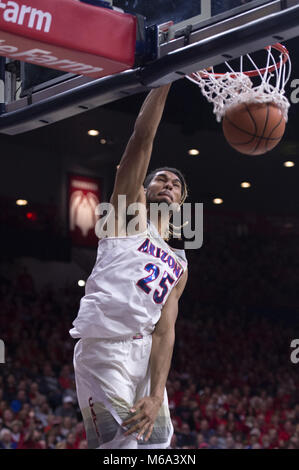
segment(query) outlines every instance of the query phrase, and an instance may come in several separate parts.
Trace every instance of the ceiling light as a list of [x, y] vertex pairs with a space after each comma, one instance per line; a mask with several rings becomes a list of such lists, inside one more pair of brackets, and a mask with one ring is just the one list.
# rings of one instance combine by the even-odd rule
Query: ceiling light
[[286, 161], [285, 163], [284, 161], [284, 166], [287, 167], [294, 167], [295, 163], [291, 161]]
[[106, 139], [102, 138], [101, 140], [100, 138], [100, 143], [104, 145], [105, 144], [107, 143]]
[[251, 183], [247, 182], [242, 182], [241, 185], [242, 188], [250, 188], [251, 187]]
[[219, 198], [214, 198], [213, 201], [213, 203], [218, 205], [223, 203], [223, 199]]
[[16, 201], [16, 205], [23, 206], [27, 205], [28, 203], [28, 201], [23, 199], [19, 199]]
[[188, 151], [189, 155], [196, 156], [200, 154], [198, 153], [200, 153], [198, 149], [191, 149]]
[[83, 280], [79, 280], [78, 282], [78, 286], [83, 287], [85, 286], [85, 281]]
[[99, 131], [97, 130], [92, 129], [88, 131], [88, 135], [93, 136], [97, 136], [99, 135]]

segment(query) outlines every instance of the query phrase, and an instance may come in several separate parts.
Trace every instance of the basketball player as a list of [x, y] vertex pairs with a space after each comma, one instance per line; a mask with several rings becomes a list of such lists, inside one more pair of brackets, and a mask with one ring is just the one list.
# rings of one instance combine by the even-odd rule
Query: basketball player
[[[89, 448], [113, 449], [168, 448], [173, 432], [165, 386], [170, 367], [175, 336], [175, 324], [178, 312], [178, 302], [187, 281], [187, 261], [183, 250], [172, 250], [162, 236], [169, 221], [160, 216], [156, 227], [149, 217], [149, 204], [162, 202], [182, 204], [187, 194], [185, 179], [178, 170], [166, 167], [153, 172], [145, 179], [150, 160], [154, 138], [161, 119], [170, 85], [151, 91], [146, 98], [136, 121], [134, 129], [118, 168], [111, 201], [116, 211], [116, 219], [125, 230], [124, 235], [117, 232], [115, 236], [103, 238], [99, 241], [96, 263], [86, 283], [85, 296], [81, 299], [79, 312], [70, 333], [73, 338], [80, 338], [75, 347], [74, 362], [78, 400], [84, 421]], [[126, 195], [126, 205], [139, 201], [141, 209], [139, 231], [132, 235], [126, 232], [127, 219], [118, 208], [118, 195]]]

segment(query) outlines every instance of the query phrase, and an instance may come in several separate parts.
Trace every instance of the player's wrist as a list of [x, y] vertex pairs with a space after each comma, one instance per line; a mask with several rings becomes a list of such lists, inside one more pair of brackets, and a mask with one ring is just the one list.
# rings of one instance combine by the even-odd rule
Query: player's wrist
[[150, 396], [159, 406], [161, 406], [163, 402], [164, 396], [164, 394], [158, 393], [151, 393]]

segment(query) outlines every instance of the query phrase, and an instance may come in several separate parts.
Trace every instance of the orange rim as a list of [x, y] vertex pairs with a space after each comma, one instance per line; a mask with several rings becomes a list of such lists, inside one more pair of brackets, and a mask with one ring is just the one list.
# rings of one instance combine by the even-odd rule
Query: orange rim
[[[263, 75], [267, 72], [271, 73], [272, 72], [280, 68], [281, 64], [285, 64], [288, 61], [289, 57], [289, 53], [285, 46], [279, 43], [273, 44], [275, 45], [265, 47], [266, 51], [272, 48], [282, 53], [282, 63], [281, 61], [272, 66], [268, 68], [264, 68], [260, 69], [245, 71], [241, 73], [245, 74], [249, 77], [253, 77], [261, 75], [259, 74]], [[226, 73], [211, 73], [207, 74], [202, 72], [201, 76], [203, 78], [209, 78], [211, 75], [217, 78], [226, 75]], [[190, 77], [197, 79], [196, 74], [193, 73], [189, 75], [192, 76]], [[237, 76], [233, 73], [231, 73], [230, 76], [232, 78], [236, 78]]]

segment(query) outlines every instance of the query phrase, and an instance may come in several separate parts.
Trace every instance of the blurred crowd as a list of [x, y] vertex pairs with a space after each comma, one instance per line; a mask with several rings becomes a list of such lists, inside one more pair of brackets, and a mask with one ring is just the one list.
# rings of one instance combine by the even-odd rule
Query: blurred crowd
[[[299, 378], [296, 365], [290, 361], [290, 341], [299, 336], [294, 318], [298, 312], [295, 287], [298, 283], [298, 248], [294, 240], [276, 237], [262, 239], [246, 235], [230, 237], [215, 236], [205, 240], [203, 249], [186, 254], [190, 262], [188, 286], [181, 300], [179, 317], [176, 326], [176, 342], [172, 366], [167, 385], [171, 414], [175, 432], [171, 444], [173, 449], [252, 449], [299, 448]], [[5, 364], [0, 364], [0, 449], [87, 449], [86, 437], [77, 400], [72, 362], [74, 342], [68, 332], [75, 317], [84, 289], [66, 285], [57, 290], [49, 283], [37, 292], [30, 272], [25, 267], [14, 279], [0, 278], [0, 338], [5, 342]]]
[[25, 267], [14, 282], [2, 278], [0, 282], [1, 299], [0, 336], [5, 344], [5, 364], [1, 364], [0, 385], [0, 448], [27, 449], [87, 449], [85, 432], [77, 401], [72, 361], [73, 340], [69, 337], [68, 332], [76, 310], [80, 294], [79, 290], [66, 287], [57, 292], [51, 285], [47, 285], [39, 292], [35, 290], [33, 279]]
[[295, 449], [299, 448], [299, 381], [297, 367], [290, 360], [290, 340], [296, 332], [294, 327], [272, 322], [257, 315], [251, 315], [250, 319], [241, 309], [237, 312], [232, 310], [217, 318], [213, 318], [213, 311], [210, 307], [203, 312], [199, 321], [192, 323], [186, 320], [179, 321], [177, 326], [178, 336], [174, 363], [167, 386], [170, 406], [175, 433], [172, 443], [172, 448], [251, 449]]

